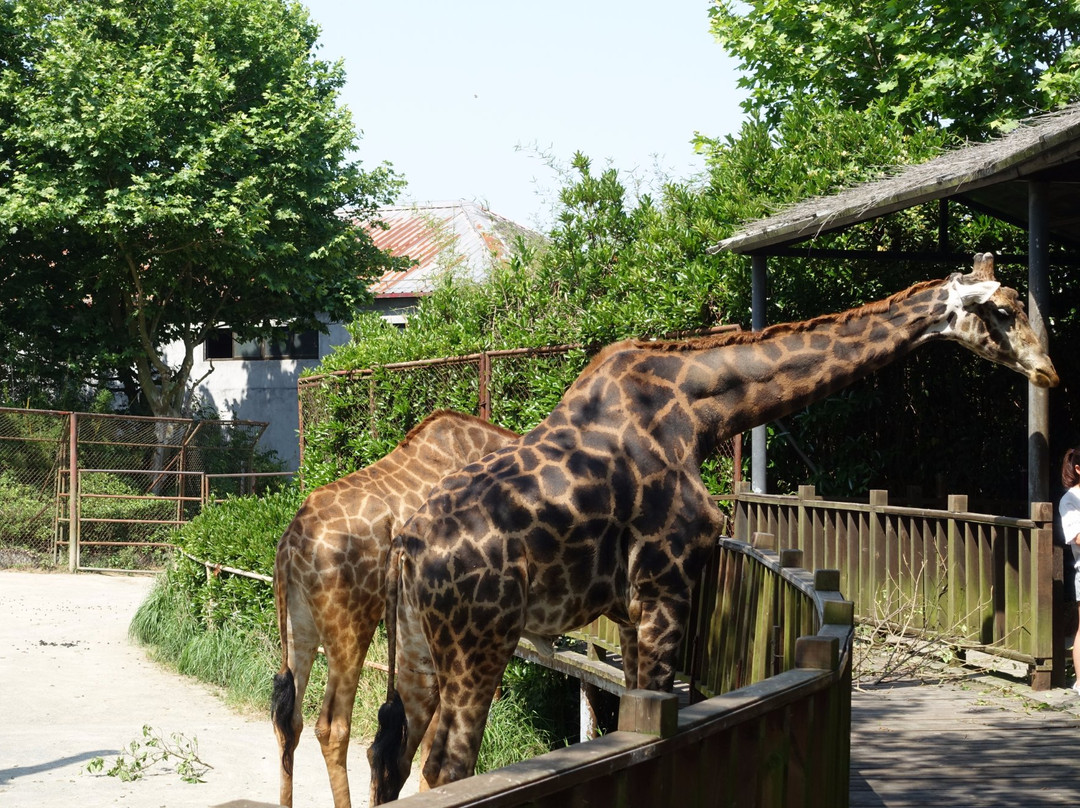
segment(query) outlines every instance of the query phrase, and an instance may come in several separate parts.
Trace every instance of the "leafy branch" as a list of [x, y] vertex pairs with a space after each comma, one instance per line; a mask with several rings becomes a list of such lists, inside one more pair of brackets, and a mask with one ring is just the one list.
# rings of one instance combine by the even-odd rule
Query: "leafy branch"
[[[921, 593], [928, 584], [925, 563], [909, 588], [902, 588], [894, 579], [888, 589], [892, 594], [891, 598], [880, 597], [876, 617], [861, 620], [857, 627], [853, 652], [853, 676], [858, 687], [906, 679], [942, 681], [967, 677], [971, 672], [965, 667], [967, 651], [979, 649], [983, 644], [957, 642], [956, 637], [970, 636], [970, 626], [985, 609], [986, 603], [978, 604], [949, 628], [930, 628], [935, 619], [928, 613]], [[936, 593], [938, 600], [945, 595], [940, 588]]]
[[[202, 783], [204, 774], [213, 767], [201, 760], [198, 755], [197, 738], [190, 739], [180, 733], [172, 733], [169, 738], [145, 724], [142, 728], [142, 737], [132, 740], [116, 758], [111, 767], [104, 772], [107, 776], [116, 777], [125, 782], [141, 779], [146, 771], [157, 764], [175, 761], [175, 771], [185, 783]], [[96, 757], [87, 764], [86, 772], [97, 775], [105, 769], [106, 761], [101, 757]]]

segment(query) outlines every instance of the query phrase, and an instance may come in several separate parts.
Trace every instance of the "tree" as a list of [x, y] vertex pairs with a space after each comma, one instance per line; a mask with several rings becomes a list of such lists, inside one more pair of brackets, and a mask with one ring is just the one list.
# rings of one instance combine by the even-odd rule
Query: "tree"
[[[194, 351], [216, 327], [228, 326], [247, 340], [291, 329], [324, 328], [317, 315], [344, 320], [364, 298], [369, 280], [388, 263], [359, 224], [395, 196], [401, 182], [387, 164], [367, 172], [347, 158], [357, 138], [348, 110], [337, 105], [344, 69], [314, 57], [318, 30], [302, 6], [291, 0], [60, 0], [2, 0], [0, 68], [0, 319], [4, 333], [21, 335], [28, 353], [48, 355], [92, 373], [111, 366], [130, 394], [140, 391], [153, 414], [178, 415], [189, 386]], [[163, 360], [162, 347], [176, 340], [185, 345], [184, 359], [175, 368]]]
[[1080, 60], [1080, 7], [1072, 0], [985, 0], [955, 4], [938, 0], [868, 0], [858, 4], [837, 0], [806, 3], [793, 0], [720, 0], [710, 9], [712, 31], [727, 51], [740, 60], [746, 73], [739, 83], [750, 91], [744, 105], [747, 110], [763, 109], [766, 121], [775, 123], [785, 105], [803, 95], [865, 110], [884, 99], [899, 119], [918, 124], [950, 125], [963, 137], [974, 137], [1009, 126], [1013, 121], [1080, 98], [1080, 79], [1075, 68]]

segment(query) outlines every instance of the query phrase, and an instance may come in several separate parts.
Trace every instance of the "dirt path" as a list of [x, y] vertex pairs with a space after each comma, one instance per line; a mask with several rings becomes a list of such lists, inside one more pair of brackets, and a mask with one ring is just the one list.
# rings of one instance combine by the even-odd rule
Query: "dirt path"
[[[128, 806], [263, 808], [277, 804], [278, 774], [276, 743], [268, 716], [239, 714], [224, 703], [216, 691], [189, 677], [179, 676], [149, 661], [144, 650], [127, 640], [127, 625], [152, 585], [151, 578], [83, 574], [77, 575], [0, 571], [0, 688], [3, 719], [0, 723], [0, 804], [5, 808], [27, 808], [45, 805]], [[130, 781], [84, 771], [88, 760], [101, 756], [110, 761], [132, 741], [141, 738], [144, 724], [168, 737], [175, 732], [198, 742], [199, 758], [212, 766], [202, 784], [185, 784], [168, 763], [155, 766], [142, 779]], [[333, 805], [319, 746], [307, 726], [297, 752], [295, 808]], [[367, 805], [368, 771], [364, 745], [353, 743], [349, 763], [354, 806]]]

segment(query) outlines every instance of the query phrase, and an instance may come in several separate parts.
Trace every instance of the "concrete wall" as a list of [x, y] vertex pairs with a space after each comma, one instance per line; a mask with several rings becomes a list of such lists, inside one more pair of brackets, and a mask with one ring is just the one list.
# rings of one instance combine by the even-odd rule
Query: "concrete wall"
[[[265, 421], [270, 423], [259, 444], [261, 450], [274, 450], [285, 463], [286, 470], [296, 471], [299, 461], [297, 380], [303, 370], [318, 366], [320, 359], [329, 353], [332, 347], [347, 343], [351, 338], [341, 324], [330, 324], [330, 334], [319, 334], [319, 359], [299, 360], [268, 360], [218, 359], [207, 361], [202, 346], [196, 349], [196, 360], [190, 378], [199, 380], [212, 366], [213, 370], [194, 390], [196, 397], [213, 404], [222, 419]], [[167, 348], [166, 356], [170, 363], [177, 364], [182, 356], [182, 345]]]

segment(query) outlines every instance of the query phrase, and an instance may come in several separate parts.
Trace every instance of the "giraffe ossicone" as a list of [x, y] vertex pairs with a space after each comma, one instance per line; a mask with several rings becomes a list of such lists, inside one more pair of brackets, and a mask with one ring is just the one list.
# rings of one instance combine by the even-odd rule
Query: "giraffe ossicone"
[[798, 323], [775, 325], [761, 332], [728, 334], [671, 342], [622, 341], [600, 351], [548, 416], [522, 439], [443, 479], [394, 540], [388, 585], [387, 627], [395, 670], [371, 750], [373, 805], [396, 798], [422, 736], [430, 746], [422, 774], [432, 788], [473, 774], [491, 699], [522, 633], [554, 635], [576, 628], [604, 613], [621, 624], [626, 686], [670, 691], [695, 580], [718, 533], [721, 517], [700, 477], [700, 463], [720, 441], [820, 400], [932, 340], [951, 339], [1047, 388], [1058, 383], [1057, 372], [1030, 325], [1018, 294], [993, 278], [993, 256], [977, 255], [972, 273], [921, 283], [876, 303]]
[[274, 574], [275, 603], [282, 647], [282, 666], [274, 679], [272, 718], [280, 752], [280, 805], [292, 806], [294, 753], [303, 725], [302, 704], [317, 647], [322, 644], [329, 665], [322, 708], [315, 729], [327, 767], [336, 808], [348, 808], [351, 803], [346, 764], [352, 714], [359, 676], [375, 629], [383, 616], [386, 601], [385, 568], [392, 536], [423, 502], [431, 489], [443, 476], [517, 439], [519, 435], [470, 415], [443, 410], [434, 412], [407, 434], [396, 448], [375, 463], [311, 491], [278, 542]]

